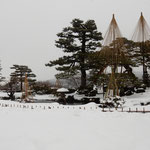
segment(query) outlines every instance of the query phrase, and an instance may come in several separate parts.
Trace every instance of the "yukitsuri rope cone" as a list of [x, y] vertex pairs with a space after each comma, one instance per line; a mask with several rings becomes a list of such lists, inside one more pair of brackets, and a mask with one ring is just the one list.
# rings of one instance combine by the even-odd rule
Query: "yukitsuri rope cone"
[[[110, 46], [111, 48], [108, 49], [112, 50], [108, 53], [110, 53], [111, 61], [111, 73], [108, 86], [105, 96], [105, 98], [112, 97], [112, 96], [114, 97], [118, 95], [119, 95], [119, 89], [118, 91], [117, 81], [115, 76], [115, 72], [116, 74], [118, 70], [118, 59], [120, 52], [118, 51], [120, 51], [117, 47], [115, 43], [115, 41], [117, 38], [121, 38], [122, 36], [122, 35], [118, 26], [117, 22], [115, 18], [115, 17], [114, 13], [113, 16], [107, 31], [104, 37], [103, 44], [104, 47]], [[110, 45], [111, 43], [111, 46]]]
[[150, 86], [150, 82], [149, 84], [148, 79], [149, 81], [148, 77], [148, 73], [147, 69], [146, 60], [147, 59], [146, 56], [149, 52], [150, 53], [147, 49], [148, 46], [149, 48], [150, 42], [150, 29], [143, 15], [143, 13], [141, 13], [141, 15], [139, 19], [133, 35], [132, 38], [133, 41], [138, 43], [140, 50], [140, 51], [142, 58], [143, 74], [143, 83], [147, 85], [148, 86]]

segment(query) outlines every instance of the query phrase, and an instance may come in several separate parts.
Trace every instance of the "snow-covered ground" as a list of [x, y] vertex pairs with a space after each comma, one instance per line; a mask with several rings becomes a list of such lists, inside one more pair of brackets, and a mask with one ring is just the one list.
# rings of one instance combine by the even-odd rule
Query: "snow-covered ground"
[[133, 95], [129, 96], [127, 96], [123, 97], [125, 101], [124, 107], [126, 107], [124, 108], [130, 107], [134, 109], [135, 108], [140, 108], [144, 106], [141, 106], [141, 103], [145, 103], [144, 104], [145, 106], [143, 107], [150, 111], [150, 103], [149, 105], [145, 105], [146, 104], [149, 102], [150, 102], [150, 89], [147, 89], [146, 92], [142, 93], [134, 93]]
[[[120, 110], [113, 110], [113, 112], [102, 112], [101, 108], [97, 107], [97, 104], [93, 103], [88, 104], [80, 106], [64, 106], [57, 103], [41, 103], [27, 104], [9, 101], [0, 100], [0, 150], [101, 150], [150, 150], [150, 113], [134, 113], [120, 112]], [[141, 102], [146, 103], [150, 101], [150, 90], [148, 90], [142, 94], [141, 93], [132, 95], [128, 97], [124, 97], [125, 101], [124, 108], [128, 110], [129, 107], [133, 109], [137, 108], [142, 110], [144, 108], [140, 104]], [[150, 105], [144, 106], [145, 110], [150, 110]], [[43, 97], [45, 99], [52, 98], [48, 95]], [[42, 96], [36, 96], [36, 98], [42, 99]]]

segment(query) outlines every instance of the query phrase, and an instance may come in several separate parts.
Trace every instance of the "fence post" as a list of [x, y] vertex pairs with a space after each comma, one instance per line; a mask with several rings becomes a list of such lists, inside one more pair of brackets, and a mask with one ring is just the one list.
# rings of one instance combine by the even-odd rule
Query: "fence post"
[[145, 113], [145, 108], [143, 106], [143, 113]]
[[138, 112], [138, 108], [136, 108], [136, 112]]
[[129, 108], [129, 112], [131, 112], [131, 108]]
[[102, 111], [104, 112], [104, 107], [102, 107]]

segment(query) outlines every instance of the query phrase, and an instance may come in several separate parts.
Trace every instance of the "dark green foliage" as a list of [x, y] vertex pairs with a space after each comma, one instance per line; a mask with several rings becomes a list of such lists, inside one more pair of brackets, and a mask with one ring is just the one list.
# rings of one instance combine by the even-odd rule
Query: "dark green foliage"
[[11, 77], [10, 81], [6, 83], [1, 87], [3, 91], [7, 92], [8, 96], [7, 99], [15, 100], [15, 92], [20, 91], [20, 87], [16, 79], [16, 77]]
[[5, 79], [5, 77], [3, 77], [1, 72], [2, 70], [1, 63], [0, 66], [0, 82], [4, 81]]
[[20, 84], [20, 91], [24, 90], [23, 89], [23, 83], [25, 79], [25, 75], [27, 74], [28, 81], [30, 85], [34, 84], [35, 80], [36, 81], [35, 77], [37, 76], [31, 72], [33, 71], [29, 68], [27, 67], [29, 66], [19, 65], [12, 65], [14, 66], [10, 68], [16, 70], [10, 74], [11, 78], [11, 82], [17, 82], [15, 83], [19, 82]]
[[7, 83], [6, 87], [7, 85], [7, 90], [6, 91], [8, 95], [11, 100], [15, 100], [16, 84], [12, 81], [11, 81], [8, 83]]
[[[89, 64], [91, 64], [90, 77], [90, 81], [94, 83], [94, 84], [101, 85], [102, 83], [107, 84], [108, 84], [109, 79], [109, 75], [105, 73], [109, 73], [112, 70], [108, 69], [109, 71], [107, 72], [106, 72], [106, 68], [112, 66], [112, 64], [117, 68], [119, 67], [120, 72], [116, 71], [116, 73], [122, 73], [121, 74], [120, 76], [117, 75], [115, 76], [119, 78], [123, 74], [127, 74], [132, 77], [133, 76], [135, 76], [132, 71], [132, 68], [130, 67], [136, 66], [135, 59], [132, 54], [133, 45], [133, 41], [129, 41], [125, 38], [118, 38], [109, 46], [104, 47], [99, 51], [92, 53], [94, 54], [89, 55]], [[112, 45], [115, 45], [115, 49], [114, 49]]]
[[138, 84], [139, 80], [138, 79], [134, 74], [130, 74], [122, 73], [123, 74], [118, 74], [117, 77], [117, 84], [119, 88], [120, 89], [126, 87], [134, 87]]
[[33, 91], [38, 94], [51, 94], [52, 92], [52, 91], [51, 87], [50, 82], [46, 81], [37, 81], [39, 82], [35, 82], [35, 84], [33, 86]]
[[133, 52], [133, 57], [136, 61], [136, 64], [143, 67], [142, 74], [143, 72], [143, 82], [146, 86], [150, 86], [150, 81], [148, 72], [148, 68], [150, 68], [150, 41], [147, 41], [143, 42], [138, 42], [134, 43], [134, 48], [132, 52]]
[[87, 77], [85, 72], [91, 68], [91, 66], [87, 60], [89, 55], [99, 47], [101, 47], [100, 40], [102, 40], [102, 35], [101, 33], [97, 31], [97, 28], [94, 20], [88, 20], [87, 22], [83, 22], [83, 21], [79, 19], [75, 19], [71, 22], [71, 26], [69, 27], [64, 28], [62, 32], [57, 34], [58, 38], [56, 42], [56, 47], [57, 47], [63, 50], [63, 52], [69, 54], [66, 56], [64, 56], [56, 60], [52, 61], [45, 65], [48, 66], [57, 66], [56, 69], [61, 72], [57, 76], [57, 77], [62, 78], [67, 78], [72, 77], [80, 73], [81, 75], [81, 86], [83, 89], [86, 85], [86, 79]]

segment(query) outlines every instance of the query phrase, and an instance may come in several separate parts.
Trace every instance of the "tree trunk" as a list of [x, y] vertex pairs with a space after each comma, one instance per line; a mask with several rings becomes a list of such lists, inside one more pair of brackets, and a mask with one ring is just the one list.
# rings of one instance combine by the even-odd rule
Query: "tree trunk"
[[147, 70], [147, 66], [145, 64], [145, 59], [143, 55], [143, 83], [147, 86], [149, 87], [148, 74]]
[[86, 88], [86, 73], [85, 69], [81, 69], [81, 88], [84, 89]]
[[81, 69], [81, 84], [80, 88], [85, 89], [86, 87], [86, 74], [85, 61], [85, 52], [86, 54], [85, 47], [85, 41], [86, 43], [85, 38], [85, 32], [83, 32], [82, 41], [82, 47], [81, 52], [82, 50], [81, 59], [80, 65]]
[[146, 63], [145, 58], [145, 48], [144, 43], [143, 41], [141, 45], [142, 57], [144, 58], [142, 58], [143, 72], [143, 83], [147, 86], [149, 86], [148, 76], [147, 67], [145, 64]]
[[21, 72], [20, 79], [20, 89], [22, 93], [23, 90], [23, 74]]

